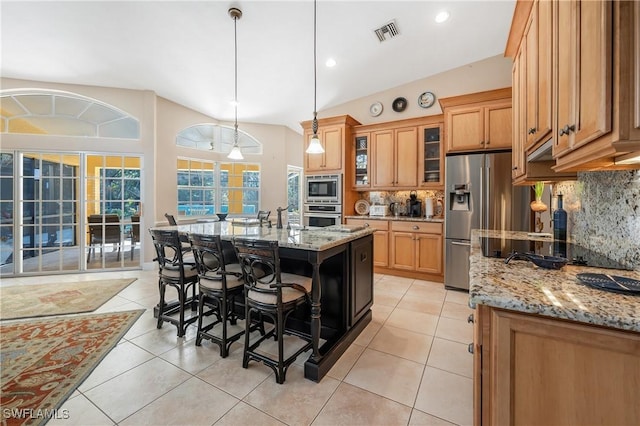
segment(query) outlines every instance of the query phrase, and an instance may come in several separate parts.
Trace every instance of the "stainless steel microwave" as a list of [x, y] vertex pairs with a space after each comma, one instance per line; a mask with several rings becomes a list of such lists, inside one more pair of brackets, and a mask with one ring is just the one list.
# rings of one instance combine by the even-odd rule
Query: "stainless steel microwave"
[[342, 200], [341, 185], [341, 175], [314, 175], [305, 177], [305, 203], [332, 203], [341, 204]]

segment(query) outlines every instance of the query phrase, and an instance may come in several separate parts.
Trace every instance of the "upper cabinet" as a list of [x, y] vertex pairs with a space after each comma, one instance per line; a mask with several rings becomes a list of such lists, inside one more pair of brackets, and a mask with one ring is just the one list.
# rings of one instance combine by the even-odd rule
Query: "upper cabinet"
[[353, 167], [351, 182], [353, 190], [391, 190], [425, 188], [439, 189], [443, 186], [444, 167], [442, 143], [442, 115], [360, 126], [354, 128], [352, 149]]
[[[625, 164], [629, 158], [640, 153], [640, 5], [633, 1], [579, 0], [539, 0], [532, 2], [517, 2], [506, 52], [525, 69], [519, 80], [514, 73], [514, 91], [522, 93], [518, 87], [526, 87], [517, 108], [525, 108], [523, 121], [514, 116], [514, 126], [518, 126], [517, 133], [526, 134], [525, 157], [535, 159], [541, 151], [539, 147], [551, 145], [553, 157], [546, 155], [539, 157], [550, 163], [546, 173], [553, 180], [553, 172], [573, 173], [582, 170], [637, 168], [639, 163]], [[526, 178], [530, 180], [537, 177], [529, 171], [542, 168], [542, 163], [530, 161], [526, 166]], [[547, 131], [549, 86], [551, 90], [551, 132]]]
[[[361, 123], [347, 115], [318, 120], [318, 135], [325, 150], [324, 154], [304, 154], [304, 165], [305, 173], [341, 173], [345, 171], [345, 157], [347, 142], [351, 140], [351, 127]], [[305, 144], [304, 148], [305, 150], [313, 134], [311, 121], [306, 121], [301, 123], [304, 130], [304, 139]]]
[[448, 98], [440, 99], [440, 103], [444, 112], [445, 119], [446, 151], [448, 153], [489, 150], [512, 149], [512, 111], [511, 88], [502, 89]]

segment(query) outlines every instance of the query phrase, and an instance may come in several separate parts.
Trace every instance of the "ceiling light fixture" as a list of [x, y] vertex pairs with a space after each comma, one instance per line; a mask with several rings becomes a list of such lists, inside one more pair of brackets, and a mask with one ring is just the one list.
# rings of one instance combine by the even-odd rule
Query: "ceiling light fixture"
[[316, 63], [317, 59], [316, 44], [317, 44], [316, 37], [317, 29], [316, 31], [317, 11], [317, 2], [318, 1], [314, 0], [314, 72], [314, 108], [312, 126], [313, 135], [306, 150], [306, 154], [320, 154], [324, 153], [324, 149], [321, 144], [317, 133], [318, 129], [317, 112], [317, 69]]
[[238, 117], [237, 110], [238, 102], [237, 87], [238, 75], [237, 68], [238, 70], [237, 59], [237, 20], [242, 17], [242, 11], [237, 8], [231, 8], [227, 11], [234, 21], [234, 63], [235, 71], [234, 80], [235, 84], [234, 89], [234, 101], [233, 101], [235, 113], [234, 130], [234, 141], [233, 146], [227, 158], [234, 160], [242, 160], [244, 159], [238, 143], [239, 136], [238, 129]]
[[450, 16], [449, 12], [445, 11], [442, 11], [436, 15], [435, 20], [438, 23], [442, 23], [448, 20]]

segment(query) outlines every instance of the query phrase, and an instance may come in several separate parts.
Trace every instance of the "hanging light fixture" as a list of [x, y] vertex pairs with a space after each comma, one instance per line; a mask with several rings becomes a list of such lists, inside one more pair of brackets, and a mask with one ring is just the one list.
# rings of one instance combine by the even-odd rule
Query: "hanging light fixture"
[[227, 11], [234, 21], [234, 61], [235, 71], [234, 80], [235, 84], [234, 89], [234, 107], [235, 111], [234, 132], [234, 144], [227, 158], [234, 160], [243, 160], [244, 158], [238, 144], [239, 135], [238, 130], [237, 108], [238, 104], [237, 85], [238, 77], [237, 68], [238, 70], [237, 59], [237, 20], [242, 17], [242, 11], [237, 8], [231, 8]]
[[306, 150], [306, 154], [321, 154], [325, 152], [317, 133], [318, 129], [317, 112], [317, 64], [316, 66], [317, 58], [316, 46], [317, 42], [316, 40], [317, 34], [316, 24], [317, 18], [317, 1], [314, 0], [314, 108], [312, 126], [313, 135]]

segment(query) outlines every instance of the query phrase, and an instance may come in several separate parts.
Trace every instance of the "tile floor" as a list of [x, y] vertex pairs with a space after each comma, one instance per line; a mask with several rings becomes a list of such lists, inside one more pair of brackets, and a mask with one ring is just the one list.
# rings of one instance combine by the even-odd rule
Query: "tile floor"
[[472, 339], [472, 327], [466, 320], [471, 311], [467, 305], [468, 294], [461, 292], [444, 290], [443, 284], [376, 274], [375, 279], [375, 301], [372, 321], [323, 380], [317, 384], [303, 378], [302, 358], [290, 367], [284, 386], [276, 384], [272, 370], [253, 361], [246, 370], [241, 367], [242, 345], [235, 343], [228, 358], [221, 359], [216, 345], [206, 341], [197, 349], [194, 344], [195, 326], [190, 327], [185, 338], [177, 338], [175, 326], [166, 323], [161, 330], [156, 329], [152, 308], [157, 302], [156, 271], [124, 271], [104, 273], [4, 279], [2, 285], [26, 285], [35, 283], [102, 279], [112, 277], [137, 277], [136, 281], [96, 311], [103, 312], [146, 308], [144, 314], [62, 407], [68, 410], [70, 419], [49, 421], [49, 425], [292, 425], [472, 425], [472, 357], [466, 350]]

